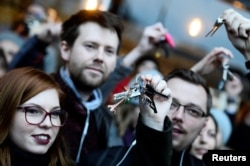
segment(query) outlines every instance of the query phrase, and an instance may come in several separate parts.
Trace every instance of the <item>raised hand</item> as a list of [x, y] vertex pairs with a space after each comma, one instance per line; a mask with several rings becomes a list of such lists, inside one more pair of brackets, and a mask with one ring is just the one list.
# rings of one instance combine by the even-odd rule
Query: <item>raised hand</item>
[[216, 69], [220, 67], [224, 64], [227, 64], [232, 57], [233, 59], [233, 55], [231, 51], [223, 47], [215, 47], [214, 49], [209, 52], [209, 53], [193, 66], [192, 66], [191, 70], [198, 73], [202, 75], [205, 75], [210, 73]]
[[228, 9], [223, 12], [221, 16], [224, 20], [225, 21], [225, 25], [229, 39], [236, 49], [238, 49], [243, 55], [246, 60], [250, 60], [250, 34], [249, 36], [250, 28], [250, 19], [247, 18], [243, 16], [239, 13], [232, 9]]
[[[142, 100], [144, 96], [141, 96], [140, 101], [140, 111], [142, 118], [144, 124], [152, 128], [157, 130], [162, 131], [163, 129], [164, 120], [167, 115], [168, 110], [169, 111], [171, 103], [172, 103], [171, 90], [167, 87], [167, 83], [163, 79], [158, 76], [155, 76], [147, 75], [145, 76], [141, 76], [141, 78], [145, 83], [150, 85], [155, 91], [159, 93], [159, 94], [156, 93], [153, 97], [154, 104], [156, 108], [157, 113], [155, 113], [153, 109], [148, 105], [143, 102]], [[163, 95], [158, 95], [161, 94]]]

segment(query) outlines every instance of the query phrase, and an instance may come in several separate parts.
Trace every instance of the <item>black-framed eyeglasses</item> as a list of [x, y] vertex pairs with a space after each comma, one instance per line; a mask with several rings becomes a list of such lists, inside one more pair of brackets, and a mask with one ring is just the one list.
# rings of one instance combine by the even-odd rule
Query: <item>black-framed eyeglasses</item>
[[25, 119], [28, 124], [34, 125], [38, 125], [42, 123], [45, 119], [48, 115], [49, 116], [51, 124], [56, 127], [60, 127], [64, 125], [66, 121], [68, 116], [67, 112], [63, 111], [62, 109], [58, 107], [59, 108], [54, 108], [49, 112], [48, 112], [40, 106], [38, 105], [28, 105], [26, 106], [19, 106], [18, 109], [22, 109], [25, 114]]
[[179, 103], [175, 100], [173, 100], [171, 105], [170, 108], [170, 113], [171, 113], [175, 112], [179, 110], [180, 106], [183, 106], [184, 108], [184, 113], [187, 117], [192, 118], [202, 118], [206, 116], [206, 115], [203, 110], [202, 110], [196, 106], [190, 105], [183, 105]]

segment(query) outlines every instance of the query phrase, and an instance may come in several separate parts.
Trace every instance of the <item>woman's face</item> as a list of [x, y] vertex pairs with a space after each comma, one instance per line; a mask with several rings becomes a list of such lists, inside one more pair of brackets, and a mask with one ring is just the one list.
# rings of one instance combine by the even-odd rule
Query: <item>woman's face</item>
[[[45, 154], [54, 142], [59, 131], [60, 127], [51, 126], [50, 116], [47, 115], [45, 119], [41, 123], [37, 125], [28, 124], [25, 118], [25, 114], [24, 109], [17, 109], [10, 129], [10, 139], [20, 148], [26, 151], [37, 154]], [[54, 89], [49, 89], [41, 92], [24, 103], [20, 106], [34, 105], [39, 106], [45, 110], [49, 113], [52, 109], [54, 110], [60, 108], [58, 92]], [[33, 110], [28, 110], [32, 119], [35, 112]]]
[[230, 80], [226, 82], [225, 86], [225, 90], [229, 96], [234, 97], [239, 97], [244, 87], [243, 88], [243, 83], [240, 77], [240, 76], [235, 73], [234, 74], [235, 76], [233, 80]]
[[208, 119], [206, 123], [206, 125], [201, 134], [199, 134], [195, 140], [192, 145], [191, 152], [191, 154], [200, 159], [202, 159], [203, 155], [207, 153], [209, 149], [210, 150], [211, 150], [215, 149], [216, 143], [216, 126], [212, 118], [210, 117], [208, 117]]

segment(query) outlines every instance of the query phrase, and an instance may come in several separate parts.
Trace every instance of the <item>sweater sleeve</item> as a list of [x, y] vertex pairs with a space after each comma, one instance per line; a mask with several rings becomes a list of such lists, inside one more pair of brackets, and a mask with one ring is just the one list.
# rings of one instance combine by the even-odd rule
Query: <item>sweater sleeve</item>
[[158, 131], [144, 125], [141, 120], [141, 116], [138, 121], [138, 122], [136, 130], [136, 140], [137, 142], [135, 146], [135, 153], [132, 158], [132, 164], [135, 165], [139, 165], [150, 166], [154, 165], [169, 166], [171, 165], [172, 151], [172, 124], [169, 118], [167, 117], [165, 118], [164, 125], [164, 131]]

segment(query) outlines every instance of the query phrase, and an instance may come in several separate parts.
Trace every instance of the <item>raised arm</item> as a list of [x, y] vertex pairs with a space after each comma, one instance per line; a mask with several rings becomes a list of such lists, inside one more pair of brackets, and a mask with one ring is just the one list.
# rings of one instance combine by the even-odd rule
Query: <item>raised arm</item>
[[133, 70], [132, 69], [134, 68], [131, 68], [138, 59], [143, 56], [147, 54], [144, 54], [149, 51], [153, 48], [154, 48], [156, 43], [158, 43], [161, 39], [166, 33], [167, 32], [166, 30], [161, 23], [157, 23], [152, 25], [145, 27], [141, 38], [139, 42], [135, 47], [135, 48], [131, 50], [128, 54], [118, 61], [117, 65], [114, 71], [109, 78], [109, 79], [101, 88], [101, 89], [103, 96], [103, 102], [106, 103], [110, 94], [113, 90], [116, 85], [125, 77], [129, 75]]
[[33, 30], [32, 35], [26, 42], [14, 57], [10, 64], [9, 65], [8, 70], [10, 70], [19, 67], [32, 66], [38, 68], [43, 69], [43, 61], [46, 50], [49, 44], [57, 38], [59, 37], [59, 34], [61, 30], [61, 23], [45, 23], [40, 25], [40, 26]]
[[160, 76], [155, 76], [147, 75], [141, 77], [144, 81], [145, 82], [151, 86], [156, 91], [166, 96], [166, 97], [161, 96], [161, 95], [154, 94], [153, 99], [157, 112], [157, 113], [154, 112], [151, 107], [148, 106], [148, 104], [143, 104], [145, 103], [141, 100], [145, 97], [143, 96], [141, 97], [140, 102], [140, 109], [141, 119], [143, 123], [147, 126], [151, 128], [159, 131], [163, 131], [164, 129], [164, 121], [170, 108], [171, 102], [172, 102], [171, 91], [167, 86], [167, 85], [166, 81], [161, 78]]
[[136, 139], [135, 152], [133, 156], [132, 165], [143, 165], [148, 166], [152, 165], [171, 166], [172, 150], [172, 124], [170, 120], [167, 115], [169, 109], [172, 102], [171, 91], [167, 86], [167, 83], [158, 76], [146, 76], [142, 78], [149, 84], [158, 92], [169, 97], [167, 98], [156, 95], [153, 97], [157, 112], [158, 113], [154, 113], [153, 109], [146, 105], [140, 100], [140, 115], [136, 129]]
[[135, 47], [135, 48], [130, 51], [126, 56], [123, 63], [125, 66], [129, 66], [133, 65], [133, 63], [147, 52], [154, 48], [156, 43], [158, 43], [161, 41], [162, 37], [164, 37], [167, 31], [166, 30], [162, 24], [163, 23], [158, 22], [158, 23], [145, 27], [141, 38], [139, 42]]
[[233, 55], [231, 51], [223, 47], [216, 47], [213, 49], [207, 54], [199, 61], [193, 66], [192, 65], [191, 70], [200, 74], [203, 75], [209, 74], [216, 69], [220, 67], [224, 64], [227, 64], [232, 57], [233, 59]]

